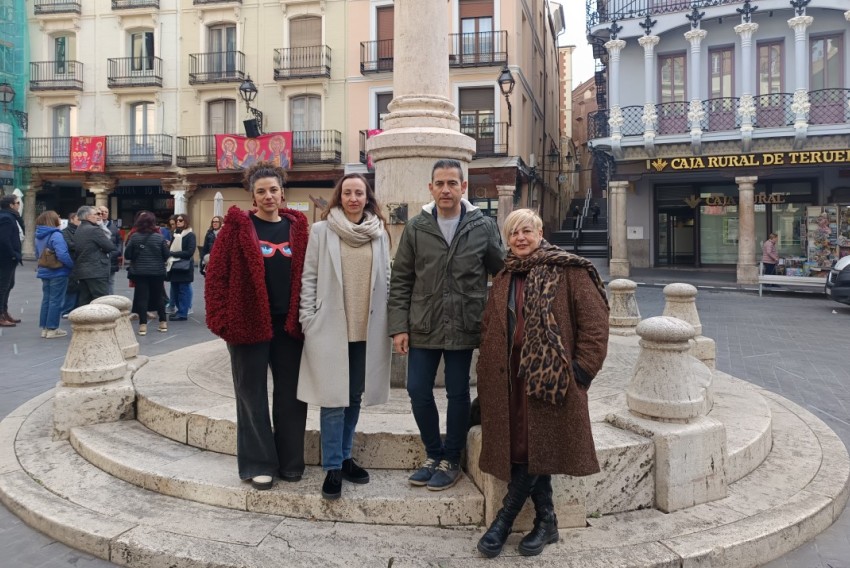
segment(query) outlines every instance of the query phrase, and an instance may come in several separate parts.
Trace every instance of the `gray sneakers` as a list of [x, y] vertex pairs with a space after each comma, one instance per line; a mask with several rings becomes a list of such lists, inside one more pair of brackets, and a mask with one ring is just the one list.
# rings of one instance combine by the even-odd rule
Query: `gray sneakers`
[[454, 486], [459, 481], [461, 474], [459, 463], [450, 461], [443, 459], [439, 464], [434, 471], [430, 479], [427, 483], [428, 490], [439, 491], [444, 490]]
[[437, 466], [437, 460], [428, 457], [423, 464], [409, 478], [409, 484], [416, 486], [425, 486], [431, 479]]

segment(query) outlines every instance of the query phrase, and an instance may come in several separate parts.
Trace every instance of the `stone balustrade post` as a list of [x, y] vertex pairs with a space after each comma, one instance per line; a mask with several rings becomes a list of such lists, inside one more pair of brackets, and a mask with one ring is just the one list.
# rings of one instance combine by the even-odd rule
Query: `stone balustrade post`
[[702, 363], [688, 354], [695, 331], [692, 325], [677, 318], [660, 316], [647, 319], [638, 324], [636, 332], [640, 337], [640, 351], [631, 381], [626, 391], [628, 408], [608, 415], [605, 420], [615, 426], [652, 439], [655, 447], [655, 505], [661, 511], [670, 512], [723, 498], [727, 495], [726, 460], [726, 432], [723, 424], [707, 416], [703, 384], [711, 371]]
[[72, 331], [71, 340], [65, 360], [60, 370], [61, 380], [54, 398], [53, 421], [53, 439], [68, 439], [72, 427], [85, 425], [133, 419], [134, 413], [135, 392], [128, 373], [128, 366], [116, 335], [116, 328], [121, 312], [113, 306], [104, 304], [90, 304], [76, 309], [69, 315]]
[[609, 323], [609, 331], [611, 335], [626, 336], [635, 336], [635, 330], [641, 319], [637, 302], [635, 297], [636, 283], [627, 279], [614, 279], [609, 284], [609, 300], [610, 304]]
[[116, 323], [115, 334], [125, 360], [127, 360], [137, 357], [139, 350], [139, 345], [132, 327], [130, 320], [130, 312], [132, 305], [132, 301], [124, 296], [116, 295], [108, 295], [93, 300], [90, 304], [102, 304], [111, 306], [119, 310], [120, 316]]

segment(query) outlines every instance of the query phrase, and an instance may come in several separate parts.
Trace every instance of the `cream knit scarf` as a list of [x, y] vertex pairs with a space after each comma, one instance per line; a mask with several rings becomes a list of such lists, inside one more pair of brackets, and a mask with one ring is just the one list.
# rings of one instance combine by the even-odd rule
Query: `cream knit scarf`
[[329, 211], [327, 218], [328, 227], [342, 239], [348, 245], [355, 248], [362, 246], [380, 237], [384, 229], [383, 223], [380, 218], [368, 211], [364, 213], [364, 218], [360, 224], [352, 223], [346, 216], [341, 207], [335, 207]]
[[[170, 252], [182, 252], [182, 237], [192, 232], [192, 228], [186, 228], [180, 233], [175, 233], [172, 238], [173, 239], [170, 246]], [[166, 272], [170, 271], [173, 263], [178, 260], [176, 257], [170, 256], [166, 262]]]

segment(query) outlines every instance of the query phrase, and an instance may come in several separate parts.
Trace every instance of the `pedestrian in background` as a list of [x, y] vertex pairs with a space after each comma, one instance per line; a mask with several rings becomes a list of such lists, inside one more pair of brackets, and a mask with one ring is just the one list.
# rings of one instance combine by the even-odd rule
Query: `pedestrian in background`
[[509, 483], [502, 507], [478, 544], [478, 550], [488, 558], [500, 554], [516, 517], [530, 495], [535, 509], [534, 528], [519, 542], [519, 553], [528, 556], [540, 554], [547, 544], [558, 541], [557, 520], [554, 509], [551, 474], [586, 476], [600, 471], [593, 439], [586, 392], [607, 356], [608, 308], [604, 286], [591, 261], [567, 252], [544, 241], [540, 216], [526, 208], [509, 213], [503, 228], [509, 250], [504, 269], [494, 279], [485, 311], [477, 370], [483, 444], [478, 464], [481, 470]]
[[361, 406], [383, 404], [389, 399], [391, 344], [388, 335], [386, 303], [389, 283], [389, 239], [384, 216], [368, 181], [361, 174], [347, 174], [338, 181], [320, 222], [312, 224], [306, 255], [301, 289], [300, 320], [305, 337], [298, 382], [298, 400], [320, 406], [321, 448], [322, 469], [326, 474], [321, 493], [327, 500], [341, 497], [343, 479], [356, 484], [369, 483], [369, 473], [352, 458], [353, 441]]
[[774, 275], [776, 266], [779, 260], [779, 257], [776, 245], [779, 236], [775, 233], [770, 233], [768, 238], [763, 242], [762, 247], [763, 257], [762, 255], [763, 275]]
[[[171, 304], [177, 308], [170, 320], [175, 321], [186, 321], [192, 305], [193, 296], [192, 283], [194, 279], [194, 258], [197, 242], [196, 237], [192, 230], [188, 216], [184, 214], [178, 214], [175, 219], [176, 227], [170, 246], [170, 255], [166, 264], [166, 276], [171, 285]], [[178, 261], [188, 261], [188, 267], [179, 267]]]
[[595, 201], [591, 207], [592, 219], [593, 224], [596, 225], [598, 224], [598, 221], [601, 210], [600, 206], [599, 206]]
[[210, 226], [206, 233], [204, 240], [204, 244], [201, 251], [200, 270], [201, 275], [205, 275], [206, 271], [206, 265], [208, 264], [210, 255], [217, 236], [223, 225], [223, 219], [219, 216], [215, 216], [211, 218]]
[[19, 213], [21, 206], [20, 198], [15, 195], [0, 196], [0, 327], [15, 327], [21, 320], [10, 316], [8, 305], [10, 293], [15, 284], [15, 273], [18, 265], [22, 265], [22, 243], [24, 235], [23, 223]]
[[41, 259], [46, 250], [53, 251], [52, 256], [61, 265], [56, 267], [42, 266], [40, 261], [37, 271], [37, 277], [42, 280], [42, 301], [40, 311], [39, 326], [41, 330], [41, 337], [49, 339], [66, 336], [67, 332], [59, 328], [62, 308], [64, 304], [69, 275], [74, 267], [74, 262], [71, 257], [65, 240], [60, 229], [61, 219], [55, 211], [49, 210], [42, 213], [36, 218], [35, 249], [36, 258]]
[[[61, 318], [66, 318], [77, 306], [79, 291], [79, 284], [73, 269], [69, 275], [65, 298], [61, 313]], [[68, 216], [68, 222], [66, 227], [62, 231], [69, 253], [72, 259], [76, 258], [75, 244], [74, 237], [80, 222], [76, 212], [71, 212]]]
[[573, 208], [572, 212], [574, 220], [574, 227], [576, 230], [579, 226], [580, 219], [582, 215], [581, 210], [577, 204]]
[[158, 331], [167, 332], [167, 318], [162, 293], [165, 276], [165, 263], [170, 255], [169, 248], [155, 224], [155, 216], [150, 211], [141, 211], [138, 215], [125, 250], [125, 259], [130, 262], [130, 276], [135, 283], [132, 311], [139, 316], [138, 335], [143, 336], [147, 334], [148, 310], [156, 311], [159, 321]]
[[111, 254], [116, 250], [116, 246], [106, 234], [100, 224], [100, 211], [96, 207], [84, 205], [78, 209], [77, 213], [80, 223], [74, 235], [76, 255], [74, 273], [79, 282], [79, 294], [78, 305], [88, 305], [92, 300], [108, 294], [108, 281], [111, 271]]
[[118, 228], [113, 221], [109, 220], [109, 209], [105, 206], [100, 206], [99, 209], [101, 216], [101, 225], [108, 236], [117, 249], [110, 254], [110, 274], [108, 279], [107, 294], [114, 294], [114, 287], [115, 275], [118, 271], [120, 267], [120, 261], [123, 254], [123, 242]]
[[[207, 325], [212, 332], [226, 341], [230, 357], [237, 412], [237, 461], [240, 480], [250, 480], [254, 489], [265, 490], [272, 488], [274, 474], [289, 482], [300, 482], [305, 468], [304, 451], [307, 405], [297, 399], [298, 376], [303, 343], [299, 312], [303, 268], [308, 236], [308, 222], [302, 212], [283, 207], [285, 171], [269, 162], [260, 162], [245, 171], [245, 186], [251, 193], [256, 211], [244, 212], [234, 205], [229, 211], [210, 258], [205, 291]], [[270, 420], [267, 381], [269, 367], [273, 374], [272, 416]]]

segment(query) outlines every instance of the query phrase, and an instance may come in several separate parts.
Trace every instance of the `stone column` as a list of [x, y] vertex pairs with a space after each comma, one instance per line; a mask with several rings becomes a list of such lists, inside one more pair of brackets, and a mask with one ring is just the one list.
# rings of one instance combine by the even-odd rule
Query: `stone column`
[[174, 199], [174, 215], [186, 214], [187, 210], [186, 203], [187, 205], [186, 191], [182, 189], [175, 190], [171, 190], [170, 192]]
[[626, 44], [625, 40], [617, 39], [613, 39], [603, 44], [609, 54], [609, 90], [610, 106], [608, 122], [611, 130], [610, 134], [612, 143], [612, 150], [614, 155], [619, 158], [622, 157], [621, 141], [622, 139], [621, 129], [624, 122], [619, 100], [620, 56], [622, 50]]
[[22, 218], [25, 228], [25, 237], [22, 246], [22, 254], [24, 259], [35, 260], [35, 248], [34, 244], [36, 227], [35, 222], [36, 216], [36, 196], [41, 187], [37, 185], [30, 185], [24, 194], [23, 201], [23, 214]]
[[[449, 94], [448, 43], [446, 39], [449, 32], [445, 4], [433, 1], [403, 0], [395, 3], [394, 18], [394, 50], [393, 99], [389, 106], [390, 114], [384, 119], [384, 132], [367, 140], [367, 149], [375, 164], [375, 189], [380, 201], [391, 210], [406, 203], [408, 219], [418, 214], [423, 204], [431, 200], [427, 187], [434, 162], [442, 158], [456, 159], [461, 162], [465, 175], [475, 149], [475, 140], [459, 132], [459, 120]], [[403, 225], [391, 225], [394, 246], [398, 243]]]
[[500, 230], [501, 231], [504, 225], [505, 220], [509, 214], [513, 211], [514, 205], [514, 196], [516, 188], [512, 185], [497, 185], [498, 197], [498, 210], [497, 223]]
[[737, 282], [741, 284], [756, 284], [758, 280], [758, 272], [756, 258], [754, 207], [754, 185], [758, 180], [758, 176], [746, 176], [734, 178], [739, 188], [738, 213], [738, 249]]
[[660, 41], [660, 36], [648, 35], [639, 38], [638, 42], [644, 49], [644, 73], [645, 97], [644, 112], [642, 118], [644, 126], [644, 138], [645, 148], [650, 157], [655, 155], [654, 141], [656, 133], [657, 116], [656, 107], [657, 100], [655, 87], [656, 83], [656, 67], [654, 50]]
[[92, 181], [84, 182], [83, 187], [95, 196], [95, 207], [109, 207], [109, 195], [113, 189], [113, 185], [111, 182], [103, 180], [94, 180]]
[[700, 151], [702, 128], [702, 122], [705, 117], [705, 110], [700, 96], [701, 84], [700, 80], [702, 69], [700, 65], [701, 55], [701, 42], [707, 35], [707, 31], [702, 29], [692, 29], [684, 34], [685, 39], [689, 41], [691, 48], [691, 57], [689, 79], [689, 91], [691, 98], [689, 105], [688, 116], [691, 130], [692, 146], [696, 154]]
[[849, 21], [850, 21], [850, 10], [848, 10], [848, 11], [844, 13], [845, 19]]
[[809, 60], [807, 50], [808, 42], [807, 29], [813, 22], [813, 17], [805, 15], [799, 15], [788, 20], [789, 27], [794, 30], [795, 40], [795, 89], [793, 97], [792, 108], [795, 114], [795, 128], [797, 132], [797, 137], [795, 141], [795, 148], [801, 148], [804, 140], [808, 124], [808, 115], [810, 107], [808, 92], [809, 70]]
[[609, 284], [609, 301], [610, 305], [609, 322], [609, 331], [610, 335], [627, 336], [635, 336], [635, 330], [641, 319], [637, 302], [635, 297], [636, 283], [626, 279], [614, 279]]
[[754, 90], [754, 78], [752, 70], [752, 37], [759, 27], [757, 23], [745, 22], [734, 27], [735, 32], [740, 36], [741, 46], [741, 59], [742, 73], [741, 78], [742, 94], [739, 100], [738, 114], [741, 118], [741, 131], [744, 150], [748, 152], [752, 143], [753, 123], [756, 113], [755, 104], [753, 96]]
[[612, 250], [609, 265], [611, 277], [627, 278], [630, 274], [630, 264], [628, 260], [626, 232], [627, 228], [626, 221], [626, 190], [628, 185], [628, 181], [609, 181], [609, 193], [611, 217], [609, 222]]
[[116, 325], [121, 315], [118, 309], [106, 304], [90, 304], [76, 309], [68, 316], [72, 329], [72, 336], [65, 360], [60, 370], [61, 380], [54, 398], [53, 421], [53, 439], [68, 439], [71, 428], [77, 426], [134, 419], [135, 392], [128, 373], [128, 367], [116, 335]]

